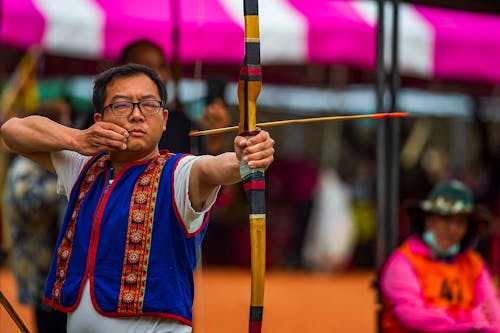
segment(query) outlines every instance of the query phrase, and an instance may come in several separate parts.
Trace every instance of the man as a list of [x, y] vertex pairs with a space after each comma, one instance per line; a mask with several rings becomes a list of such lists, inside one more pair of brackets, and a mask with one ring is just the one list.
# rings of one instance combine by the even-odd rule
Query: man
[[45, 291], [45, 300], [55, 308], [68, 313], [68, 333], [94, 332], [191, 332], [193, 292], [193, 272], [196, 262], [196, 251], [206, 230], [209, 210], [215, 199], [220, 185], [237, 183], [239, 179], [239, 165], [242, 158], [252, 168], [267, 168], [273, 161], [274, 141], [265, 130], [248, 140], [238, 135], [234, 141], [235, 152], [216, 155], [194, 156], [182, 154], [173, 155], [159, 150], [158, 143], [167, 123], [168, 111], [164, 106], [167, 97], [164, 83], [153, 70], [141, 65], [131, 64], [109, 69], [96, 78], [93, 95], [95, 124], [83, 130], [66, 127], [41, 117], [12, 118], [1, 127], [1, 134], [10, 149], [35, 161], [58, 175], [59, 190], [69, 197], [69, 205], [57, 246]]
[[384, 309], [382, 319], [382, 331], [388, 333], [425, 332], [500, 332], [500, 309], [491, 278], [486, 265], [478, 253], [472, 250], [478, 235], [487, 219], [473, 206], [472, 195], [464, 184], [456, 180], [438, 183], [430, 193], [427, 199], [409, 208], [410, 217], [415, 231], [388, 259], [381, 272], [381, 287], [384, 303]]

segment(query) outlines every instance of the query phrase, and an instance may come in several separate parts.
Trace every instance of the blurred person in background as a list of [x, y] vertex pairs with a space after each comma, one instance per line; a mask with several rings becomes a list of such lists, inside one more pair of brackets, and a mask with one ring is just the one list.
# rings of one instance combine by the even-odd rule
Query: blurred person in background
[[408, 213], [414, 231], [388, 259], [382, 268], [380, 275], [380, 286], [384, 305], [381, 326], [384, 333], [409, 332], [467, 332], [500, 333], [500, 306], [495, 294], [495, 288], [486, 264], [478, 253], [472, 249], [480, 232], [486, 229], [487, 217], [474, 206], [471, 192], [462, 182], [452, 180], [438, 183], [425, 200], [415, 205], [408, 206]]
[[[57, 177], [34, 162], [22, 156], [17, 156], [12, 161], [8, 170], [3, 199], [3, 219], [6, 224], [10, 239], [10, 263], [17, 287], [19, 302], [34, 309], [37, 333], [66, 333], [66, 314], [53, 309], [43, 302], [43, 292], [58, 234], [63, 217], [61, 213], [66, 203], [65, 198], [57, 194], [56, 187]], [[68, 104], [61, 100], [44, 102], [34, 113], [51, 119], [65, 125], [69, 125], [70, 119], [70, 109]]]
[[[198, 137], [192, 138], [188, 135], [191, 130], [199, 129], [200, 125], [203, 129], [209, 129], [225, 127], [229, 125], [231, 119], [226, 105], [221, 97], [210, 98], [207, 105], [204, 110], [199, 126], [191, 119], [186, 114], [181, 103], [179, 101], [177, 92], [174, 107], [169, 109], [169, 119], [165, 133], [162, 137], [159, 145], [160, 149], [167, 149], [172, 152], [185, 152], [196, 153], [192, 148], [190, 141], [195, 140], [197, 153], [202, 154], [206, 153], [211, 154], [218, 154], [226, 150], [224, 146], [224, 139], [223, 135], [210, 135], [204, 138]], [[148, 40], [143, 39], [134, 42], [126, 46], [122, 51], [119, 60], [119, 64], [135, 63], [147, 66], [154, 70], [167, 85], [171, 77], [171, 70], [170, 66], [167, 62], [166, 57], [160, 46]]]

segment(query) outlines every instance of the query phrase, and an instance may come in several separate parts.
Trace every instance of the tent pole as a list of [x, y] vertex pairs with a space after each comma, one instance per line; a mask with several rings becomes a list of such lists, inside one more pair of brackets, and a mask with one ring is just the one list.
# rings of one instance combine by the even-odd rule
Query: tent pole
[[[399, 176], [400, 124], [400, 119], [392, 120], [388, 121], [389, 127], [389, 140], [388, 144], [392, 146], [389, 150], [388, 163], [389, 168], [388, 172], [389, 182], [389, 204], [388, 208], [389, 220], [389, 224], [387, 230], [387, 246], [385, 256], [386, 259], [399, 243], [398, 216], [399, 190]], [[392, 34], [392, 48], [390, 80], [390, 94], [391, 98], [390, 113], [398, 112], [398, 94], [400, 86], [399, 55], [399, 10], [400, 0], [392, 0], [393, 5]]]
[[[377, 300], [378, 306], [376, 318], [378, 332], [382, 332], [381, 328], [382, 302], [378, 281], [378, 276], [385, 260], [395, 247], [398, 241], [398, 228], [399, 174], [399, 142], [400, 122], [392, 119], [383, 119], [378, 125], [377, 132], [376, 181], [376, 219], [377, 229], [376, 236], [375, 267], [377, 274], [377, 281], [375, 281], [375, 287], [377, 291]], [[378, 15], [376, 61], [376, 81], [377, 113], [385, 112], [384, 98], [386, 87], [385, 56], [385, 17], [384, 8], [385, 0], [377, 0], [378, 6]], [[399, 58], [398, 45], [399, 31], [399, 0], [391, 0], [393, 7], [392, 16], [391, 67], [389, 87], [390, 97], [390, 112], [397, 112], [397, 96], [400, 84], [400, 80], [398, 64]]]
[[[386, 215], [387, 199], [386, 154], [386, 141], [387, 121], [382, 121], [377, 123], [376, 175], [376, 225], [377, 223], [376, 234], [375, 269], [378, 271], [383, 261], [385, 254], [385, 238], [386, 234], [385, 229], [388, 219]], [[384, 31], [385, 27], [384, 0], [377, 0], [378, 6], [377, 41], [376, 54], [376, 80], [375, 84], [377, 105], [377, 113], [381, 113], [385, 112], [384, 101], [385, 83], [384, 50]]]

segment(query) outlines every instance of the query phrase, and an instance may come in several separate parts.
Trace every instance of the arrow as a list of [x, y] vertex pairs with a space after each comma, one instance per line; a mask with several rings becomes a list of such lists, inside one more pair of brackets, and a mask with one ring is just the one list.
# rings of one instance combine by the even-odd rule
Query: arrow
[[[259, 123], [255, 125], [260, 128], [267, 127], [280, 126], [284, 125], [302, 123], [322, 122], [327, 121], [341, 121], [345, 120], [368, 119], [394, 118], [399, 117], [404, 117], [408, 115], [408, 112], [394, 112], [390, 113], [377, 113], [373, 114], [353, 115], [333, 116], [310, 118], [296, 119]], [[238, 130], [239, 126], [231, 126], [222, 128], [199, 131], [191, 131], [188, 135], [193, 137], [216, 134], [225, 133], [233, 131]]]

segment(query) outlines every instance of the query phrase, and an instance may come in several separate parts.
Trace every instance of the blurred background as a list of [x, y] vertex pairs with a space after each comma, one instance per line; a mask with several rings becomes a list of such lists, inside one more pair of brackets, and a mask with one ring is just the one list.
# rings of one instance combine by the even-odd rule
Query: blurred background
[[[472, 188], [476, 202], [488, 208], [494, 217], [488, 235], [477, 245], [498, 282], [500, 262], [500, 7], [499, 1], [448, 1], [444, 0], [394, 1], [265, 0], [259, 2], [263, 87], [258, 102], [258, 121], [402, 111], [410, 114], [404, 118], [384, 121], [370, 119], [290, 125], [268, 129], [276, 140], [276, 160], [267, 173], [267, 262], [269, 282], [266, 291], [264, 331], [285, 332], [301, 326], [291, 319], [311, 318], [321, 331], [345, 329], [357, 332], [376, 332], [377, 292], [371, 287], [384, 258], [410, 230], [403, 208], [406, 200], [423, 198], [436, 182], [453, 177], [461, 179]], [[170, 64], [173, 77], [168, 86], [171, 102], [178, 98], [187, 116], [200, 122], [205, 106], [218, 97], [225, 102], [235, 125], [239, 119], [236, 85], [244, 53], [243, 2], [235, 0], [78, 0], [66, 1], [34, 0], [0, 0], [0, 120], [33, 113], [40, 103], [62, 99], [69, 107], [73, 125], [82, 129], [93, 112], [91, 101], [93, 76], [113, 65], [126, 44], [145, 38], [161, 46]], [[240, 186], [224, 187], [213, 211], [197, 275], [196, 332], [235, 332], [246, 326], [249, 285], [250, 252], [246, 198]], [[0, 288], [16, 300], [7, 260], [10, 246], [6, 226], [2, 224], [0, 239], [3, 260]], [[12, 157], [2, 151], [0, 170], [2, 182]], [[8, 332], [9, 319], [1, 308], [0, 332]], [[225, 150], [231, 149], [234, 133], [224, 135]], [[19, 306], [28, 324], [32, 321], [29, 308]]]

